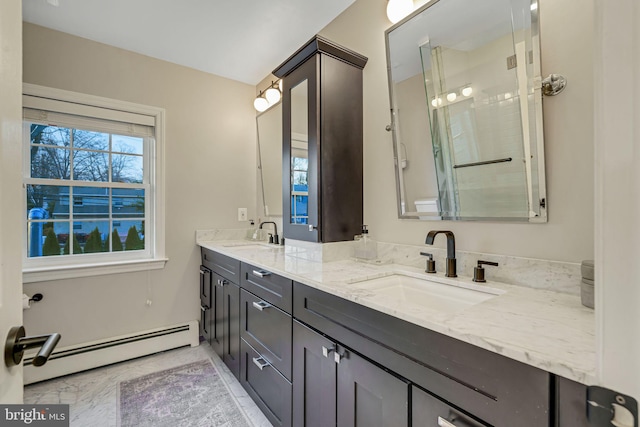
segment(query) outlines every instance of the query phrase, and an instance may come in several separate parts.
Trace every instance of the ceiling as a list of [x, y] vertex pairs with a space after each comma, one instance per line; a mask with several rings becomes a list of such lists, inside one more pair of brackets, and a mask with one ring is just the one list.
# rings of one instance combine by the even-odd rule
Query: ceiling
[[217, 75], [255, 85], [356, 0], [102, 0], [23, 0], [23, 17], [24, 21]]

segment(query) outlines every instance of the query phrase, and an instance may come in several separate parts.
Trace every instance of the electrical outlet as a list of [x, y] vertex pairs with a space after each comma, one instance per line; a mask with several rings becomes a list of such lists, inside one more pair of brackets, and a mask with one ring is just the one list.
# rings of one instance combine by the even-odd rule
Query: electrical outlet
[[247, 221], [247, 215], [248, 217], [247, 209], [248, 208], [238, 208], [238, 221]]

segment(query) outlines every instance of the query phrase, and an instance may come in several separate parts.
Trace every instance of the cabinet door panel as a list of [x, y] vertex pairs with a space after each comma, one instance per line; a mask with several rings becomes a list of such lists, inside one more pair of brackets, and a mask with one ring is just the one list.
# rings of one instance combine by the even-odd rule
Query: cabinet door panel
[[409, 426], [409, 384], [357, 355], [351, 352], [346, 352], [338, 365], [337, 416], [337, 426], [342, 427], [354, 426], [367, 427], [394, 427]]
[[[414, 386], [412, 386], [412, 426], [437, 426], [448, 427], [452, 425], [456, 427], [487, 427], [487, 425], [471, 418], [467, 415]], [[512, 423], [504, 424], [518, 425], [517, 420], [513, 420]]]
[[[293, 325], [293, 418], [295, 426], [316, 427], [327, 427], [336, 425], [336, 378], [337, 366], [333, 358], [333, 349], [335, 349], [335, 343], [294, 320]], [[329, 351], [326, 357], [323, 352], [323, 347]]]
[[224, 311], [224, 331], [223, 348], [224, 346], [223, 360], [235, 377], [239, 379], [240, 373], [240, 300], [240, 291], [238, 286], [232, 283], [228, 283], [223, 287]]
[[587, 393], [587, 387], [583, 384], [578, 383], [561, 377], [556, 377], [556, 414], [555, 427], [587, 427], [590, 425], [586, 417], [587, 409], [586, 397]]
[[211, 324], [209, 332], [210, 334], [210, 344], [214, 351], [222, 358], [224, 353], [224, 294], [223, 288], [224, 286], [223, 278], [219, 275], [215, 273], [212, 273], [211, 298], [211, 307], [210, 312]]
[[[319, 167], [318, 106], [318, 84], [317, 68], [320, 59], [315, 55], [297, 68], [283, 80], [283, 160], [283, 196], [284, 200], [283, 227], [283, 234], [286, 238], [316, 242], [320, 240], [321, 235], [318, 192], [319, 178], [318, 171]], [[306, 159], [306, 177], [302, 176], [296, 177], [296, 170], [301, 168], [292, 163], [299, 161], [293, 159]], [[294, 215], [306, 208], [306, 217]], [[298, 142], [300, 146], [294, 147], [296, 138], [307, 140]], [[303, 171], [298, 170], [299, 174], [305, 175]], [[307, 195], [303, 194], [306, 187]]]
[[241, 339], [241, 373], [240, 382], [245, 389], [265, 415], [274, 426], [291, 426], [291, 383], [285, 378], [272, 366], [268, 365], [258, 352], [245, 341]]

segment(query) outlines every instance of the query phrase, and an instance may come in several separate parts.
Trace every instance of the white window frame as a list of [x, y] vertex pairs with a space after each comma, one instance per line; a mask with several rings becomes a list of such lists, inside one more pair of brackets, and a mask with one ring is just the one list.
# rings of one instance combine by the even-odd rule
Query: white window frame
[[[67, 112], [91, 117], [91, 113], [95, 108], [113, 110], [113, 114], [120, 117], [128, 113], [138, 115], [148, 116], [154, 127], [154, 143], [145, 148], [149, 149], [149, 208], [145, 210], [145, 231], [153, 233], [153, 243], [140, 252], [84, 254], [76, 257], [70, 256], [28, 258], [27, 253], [27, 219], [25, 214], [23, 221], [23, 282], [26, 283], [148, 270], [163, 268], [168, 260], [165, 255], [165, 232], [164, 131], [165, 109], [138, 104], [25, 83], [23, 87], [23, 106], [39, 107], [46, 111], [50, 105], [62, 100], [72, 111]], [[23, 176], [26, 180], [30, 175], [29, 137], [25, 136], [23, 146]], [[26, 210], [26, 191], [23, 191], [22, 207]]]

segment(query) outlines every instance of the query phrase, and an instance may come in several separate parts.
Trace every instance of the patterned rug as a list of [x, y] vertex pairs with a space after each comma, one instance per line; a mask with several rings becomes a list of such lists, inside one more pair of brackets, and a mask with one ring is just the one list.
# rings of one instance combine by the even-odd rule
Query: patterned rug
[[233, 397], [228, 390], [227, 386], [210, 360], [203, 360], [175, 368], [154, 373], [130, 380], [118, 383], [118, 427], [189, 427], [202, 426], [247, 427], [251, 425]]

